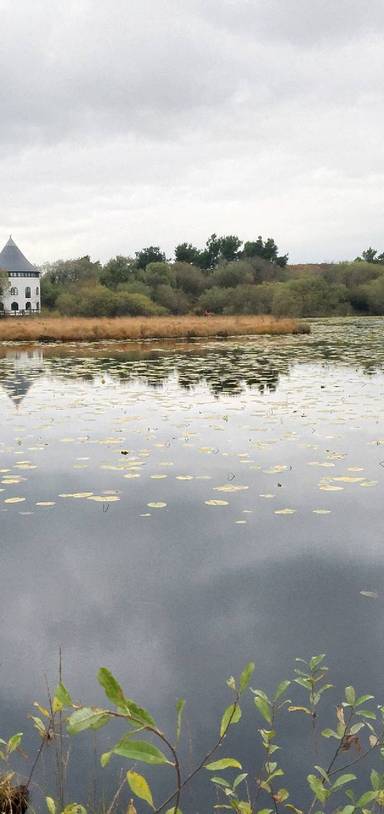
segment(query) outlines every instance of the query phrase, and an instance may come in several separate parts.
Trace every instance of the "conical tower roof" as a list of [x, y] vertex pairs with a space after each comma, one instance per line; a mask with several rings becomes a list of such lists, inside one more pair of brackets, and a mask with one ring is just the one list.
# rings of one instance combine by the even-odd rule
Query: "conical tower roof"
[[0, 269], [9, 272], [25, 272], [36, 271], [36, 267], [31, 264], [23, 254], [10, 236], [9, 239], [0, 253]]

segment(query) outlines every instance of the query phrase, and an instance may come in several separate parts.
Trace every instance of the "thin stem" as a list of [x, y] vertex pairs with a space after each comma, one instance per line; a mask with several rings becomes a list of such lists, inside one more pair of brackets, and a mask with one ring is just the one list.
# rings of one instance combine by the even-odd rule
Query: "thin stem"
[[124, 777], [115, 794], [107, 810], [106, 814], [112, 814], [114, 808], [118, 800], [126, 782], [126, 778]]

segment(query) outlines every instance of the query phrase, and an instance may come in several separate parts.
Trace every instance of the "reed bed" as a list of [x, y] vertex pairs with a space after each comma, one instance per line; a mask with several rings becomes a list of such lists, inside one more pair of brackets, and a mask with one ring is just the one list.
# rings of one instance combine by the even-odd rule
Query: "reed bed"
[[184, 315], [186, 316], [93, 318], [69, 317], [19, 317], [0, 320], [0, 341], [92, 342], [110, 340], [185, 339], [211, 337], [226, 337], [242, 335], [263, 335], [267, 334], [278, 335], [308, 333], [310, 327], [291, 318], [278, 319], [270, 316], [204, 316]]

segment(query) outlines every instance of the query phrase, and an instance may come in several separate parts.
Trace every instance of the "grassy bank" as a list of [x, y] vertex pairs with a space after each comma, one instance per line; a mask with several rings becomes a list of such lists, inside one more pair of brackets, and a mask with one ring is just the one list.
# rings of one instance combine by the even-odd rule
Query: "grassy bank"
[[241, 335], [261, 335], [270, 334], [277, 335], [305, 333], [309, 332], [308, 326], [301, 324], [296, 319], [286, 318], [279, 319], [269, 316], [213, 316], [205, 317], [187, 315], [185, 316], [100, 318], [89, 318], [71, 317], [11, 318], [0, 321], [0, 341], [53, 341], [64, 342], [83, 341], [87, 342], [107, 340], [140, 340], [145, 339], [211, 337], [225, 337]]

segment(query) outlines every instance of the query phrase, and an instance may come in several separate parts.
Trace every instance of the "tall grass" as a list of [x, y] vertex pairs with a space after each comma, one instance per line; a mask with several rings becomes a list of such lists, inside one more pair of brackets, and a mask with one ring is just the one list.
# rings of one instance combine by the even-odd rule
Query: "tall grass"
[[291, 318], [278, 319], [270, 316], [203, 316], [185, 315], [187, 316], [99, 318], [64, 317], [14, 318], [0, 320], [0, 341], [49, 341], [68, 342], [79, 341], [92, 342], [106, 340], [129, 340], [186, 338], [201, 337], [226, 337], [239, 335], [292, 334], [309, 332], [309, 327]]

